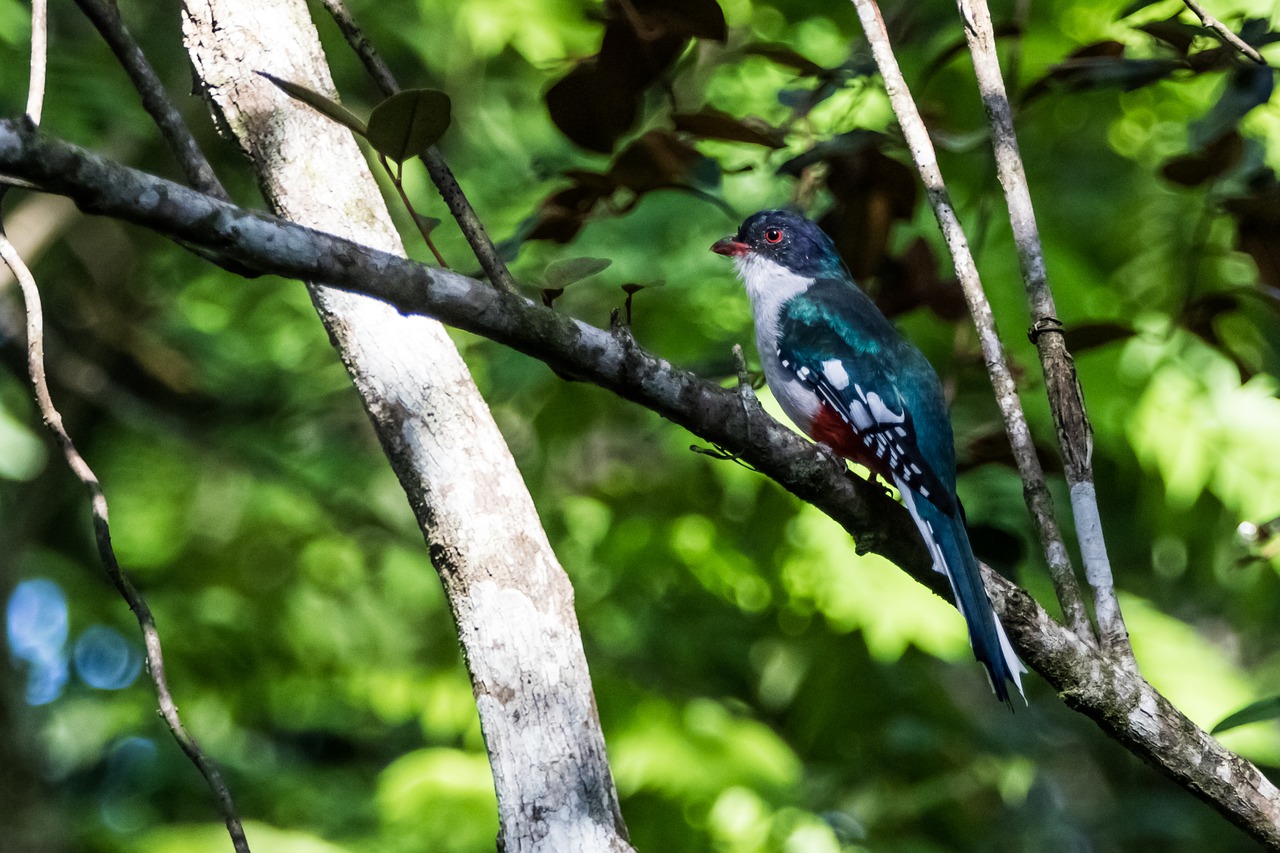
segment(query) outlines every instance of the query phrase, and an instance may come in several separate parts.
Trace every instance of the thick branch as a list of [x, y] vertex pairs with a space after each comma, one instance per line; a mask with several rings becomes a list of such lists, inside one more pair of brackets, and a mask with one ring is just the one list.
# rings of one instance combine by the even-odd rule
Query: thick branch
[[1003, 187], [1022, 273], [1033, 317], [1031, 337], [1038, 350], [1064, 464], [1086, 577], [1094, 591], [1095, 611], [1102, 648], [1125, 666], [1136, 666], [1117, 598], [1102, 529], [1091, 465], [1092, 430], [1084, 405], [1083, 394], [1054, 305], [1030, 193], [1013, 124], [1012, 109], [1003, 83], [990, 12], [985, 0], [958, 0], [981, 94], [988, 117], [999, 180]]
[[[823, 510], [856, 538], [861, 549], [885, 556], [935, 591], [946, 581], [932, 571], [906, 512], [864, 481], [837, 473], [809, 443], [741, 400], [739, 395], [677, 369], [628, 340], [451, 272], [427, 268], [396, 256], [229, 205], [39, 135], [21, 121], [0, 121], [0, 167], [73, 199], [87, 211], [123, 219], [225, 255], [252, 268], [285, 276], [322, 281], [387, 300], [404, 312], [421, 312], [529, 354], [559, 371], [596, 384], [647, 407], [743, 459], [793, 493]], [[1209, 804], [1259, 842], [1280, 850], [1280, 794], [1257, 768], [1227, 750], [1182, 715], [1135, 674], [1122, 670], [1052, 619], [1027, 593], [990, 571], [985, 575], [995, 604], [1022, 658], [1046, 679], [1070, 706], [1093, 719], [1107, 734]]]
[[[413, 508], [458, 627], [493, 774], [499, 813], [498, 844], [509, 853], [554, 853], [561, 850], [630, 851], [607, 758], [568, 577], [554, 555], [526, 487], [495, 421], [443, 326], [427, 317], [401, 315], [383, 302], [322, 285], [327, 278], [304, 274], [315, 306], [356, 387], [385, 452]], [[266, 198], [285, 215], [398, 255], [404, 251], [362, 155], [349, 131], [290, 99], [253, 70], [300, 82], [331, 97], [335, 89], [316, 33], [303, 0], [185, 0], [183, 25], [188, 51], [215, 111], [252, 161]]]
[[1036, 526], [1060, 606], [1068, 626], [1087, 642], [1093, 635], [1063, 537], [1057, 523], [1052, 500], [995, 325], [967, 240], [945, 187], [931, 140], [912, 98], [892, 50], [883, 19], [874, 0], [853, 0], [892, 106], [926, 190], [927, 197], [945, 239], [978, 334], [983, 356], [1023, 483], [1025, 499]]

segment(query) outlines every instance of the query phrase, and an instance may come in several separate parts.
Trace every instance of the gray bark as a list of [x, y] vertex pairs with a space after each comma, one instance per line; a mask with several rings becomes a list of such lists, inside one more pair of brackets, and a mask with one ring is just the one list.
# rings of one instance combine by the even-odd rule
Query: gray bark
[[[386, 303], [350, 292], [311, 284], [311, 297], [361, 396], [383, 446], [409, 498], [450, 601], [469, 668], [498, 796], [500, 844], [505, 851], [630, 851], [607, 761], [568, 579], [550, 547], [530, 497], [506, 445], [458, 353], [440, 323], [422, 316], [405, 316]], [[289, 218], [400, 256], [404, 251], [365, 161], [349, 132], [290, 99], [253, 71], [264, 71], [333, 96], [333, 86], [318, 39], [302, 0], [189, 0], [184, 5], [184, 35], [197, 76], [221, 124], [231, 132], [256, 167], [264, 193], [277, 212]]]

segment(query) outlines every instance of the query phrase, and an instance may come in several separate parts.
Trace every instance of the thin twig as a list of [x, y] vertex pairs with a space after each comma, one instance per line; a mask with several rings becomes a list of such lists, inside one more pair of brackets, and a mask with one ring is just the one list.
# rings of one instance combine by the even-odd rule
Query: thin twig
[[205, 778], [214, 794], [236, 850], [248, 852], [249, 848], [228, 789], [218, 769], [184, 728], [167, 683], [160, 640], [153, 616], [145, 600], [121, 570], [111, 541], [107, 501], [99, 480], [74, 445], [50, 396], [44, 364], [42, 308], [37, 285], [30, 271], [0, 227], [0, 257], [13, 273], [18, 282], [26, 306], [28, 370], [43, 421], [55, 437], [71, 470], [89, 492], [96, 541], [101, 561], [110, 579], [135, 615], [143, 635], [148, 669], [155, 687], [161, 714], [175, 740]]
[[1056, 521], [1052, 501], [996, 328], [971, 252], [938, 168], [935, 150], [895, 58], [881, 14], [875, 0], [852, 0], [880, 71], [891, 104], [926, 189], [927, 197], [946, 241], [976, 327], [985, 362], [1023, 482], [1024, 495], [1037, 528], [1057, 597], [1068, 627], [1086, 642], [1092, 642], [1092, 630], [1066, 547]]
[[1091, 466], [1092, 433], [1074, 363], [1067, 349], [1047, 278], [1044, 255], [1027, 180], [1013, 124], [1012, 109], [1004, 86], [989, 8], [984, 0], [958, 0], [979, 88], [989, 121], [997, 171], [1003, 189], [1032, 316], [1032, 339], [1038, 351], [1058, 435], [1085, 574], [1093, 590], [1101, 648], [1127, 668], [1137, 667], [1116, 595], [1112, 571], [1105, 544]]
[[401, 163], [396, 163], [394, 169], [386, 156], [379, 153], [378, 158], [380, 163], [392, 182], [402, 203], [409, 213], [423, 240], [430, 250], [441, 268], [449, 268], [448, 264], [430, 237], [430, 232], [417, 212], [408, 196], [403, 184], [402, 175], [403, 168]]
[[230, 199], [153, 68], [124, 24], [115, 0], [76, 0], [77, 5], [97, 29], [115, 55], [141, 97], [142, 104], [157, 126], [179, 163], [187, 179], [194, 188], [220, 199]]
[[32, 0], [32, 20], [29, 86], [26, 114], [35, 126], [41, 123], [47, 68], [47, 0]]
[[1194, 13], [1204, 26], [1217, 34], [1220, 39], [1236, 49], [1247, 58], [1260, 65], [1268, 65], [1266, 59], [1252, 46], [1245, 42], [1220, 21], [1211, 15], [1195, 0], [1183, 0], [1185, 6]]
[[[492, 284], [513, 293], [517, 290], [515, 281], [446, 162], [436, 146], [432, 146], [420, 155], [429, 175], [467, 240], [485, 275]], [[393, 74], [352, 16], [342, 0], [321, 0], [383, 94], [388, 97], [400, 91]]]
[[[0, 258], [12, 273], [22, 294], [26, 311], [27, 352], [28, 372], [43, 422], [55, 437], [72, 472], [84, 485], [89, 493], [96, 542], [102, 564], [110, 579], [137, 619], [143, 637], [149, 674], [155, 687], [160, 713], [175, 740], [204, 777], [213, 793], [237, 853], [250, 853], [244, 831], [227, 787], [216, 765], [202, 750], [183, 725], [168, 685], [159, 634], [149, 605], [121, 569], [111, 541], [108, 506], [100, 481], [74, 444], [52, 399], [48, 386], [44, 355], [43, 313], [38, 286], [30, 270], [6, 235], [0, 217]], [[33, 0], [31, 76], [27, 115], [33, 125], [39, 126], [43, 104], [47, 44], [45, 0]], [[6, 191], [0, 188], [0, 203]]]

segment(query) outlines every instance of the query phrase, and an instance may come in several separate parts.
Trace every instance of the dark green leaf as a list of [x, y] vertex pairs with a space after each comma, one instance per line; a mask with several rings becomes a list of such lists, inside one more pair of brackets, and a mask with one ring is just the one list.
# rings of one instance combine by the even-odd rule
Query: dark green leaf
[[1217, 735], [1222, 732], [1244, 725], [1280, 717], [1280, 696], [1274, 696], [1253, 703], [1225, 718], [1212, 729], [1211, 734]]
[[563, 289], [569, 285], [599, 273], [611, 264], [611, 260], [607, 259], [583, 257], [558, 260], [550, 264], [545, 271], [544, 277], [548, 287]]
[[399, 164], [420, 154], [436, 143], [448, 127], [451, 119], [451, 104], [447, 93], [432, 89], [405, 90], [390, 97], [374, 108], [369, 119], [367, 137], [375, 150]]
[[641, 283], [631, 282], [620, 285], [621, 289], [628, 295], [632, 295], [644, 289], [659, 288], [665, 286], [665, 280], [659, 279]]
[[291, 97], [306, 104], [332, 120], [347, 127], [359, 136], [367, 136], [366, 126], [361, 120], [339, 103], [306, 87], [279, 78], [266, 72], [258, 71], [259, 75], [267, 79]]

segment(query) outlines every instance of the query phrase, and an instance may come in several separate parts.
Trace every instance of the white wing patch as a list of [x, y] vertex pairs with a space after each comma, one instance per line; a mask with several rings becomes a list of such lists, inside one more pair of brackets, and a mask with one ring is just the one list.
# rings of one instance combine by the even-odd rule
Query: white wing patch
[[850, 379], [846, 370], [842, 362], [838, 359], [830, 359], [822, 363], [822, 372], [824, 376], [834, 389], [838, 391], [842, 391], [847, 388], [850, 383]]
[[[901, 412], [893, 412], [874, 391], [865, 396], [872, 416], [878, 423], [884, 424], [903, 423], [905, 419], [905, 409]], [[905, 429], [899, 433], [905, 436]]]

